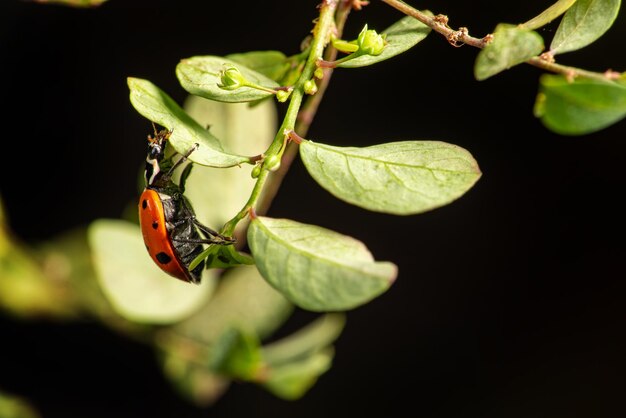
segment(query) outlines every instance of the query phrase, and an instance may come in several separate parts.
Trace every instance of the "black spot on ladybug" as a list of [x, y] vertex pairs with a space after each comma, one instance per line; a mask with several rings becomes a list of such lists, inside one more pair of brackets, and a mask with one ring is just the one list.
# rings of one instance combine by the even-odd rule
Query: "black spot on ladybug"
[[152, 224], [152, 228], [155, 229], [159, 228], [158, 227], [158, 222], [156, 221], [155, 220]]
[[147, 201], [145, 198], [142, 202], [142, 208], [145, 209], [147, 208]]
[[159, 252], [161, 253], [156, 254], [156, 258], [160, 264], [167, 264], [171, 261], [171, 257], [165, 253], [163, 252]]

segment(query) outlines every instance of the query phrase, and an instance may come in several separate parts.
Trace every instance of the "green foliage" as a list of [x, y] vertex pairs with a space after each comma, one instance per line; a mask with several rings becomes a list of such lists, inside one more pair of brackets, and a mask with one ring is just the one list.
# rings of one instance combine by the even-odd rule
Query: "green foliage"
[[[45, 315], [68, 319], [83, 314], [156, 346], [163, 371], [180, 393], [199, 404], [210, 404], [220, 397], [233, 380], [255, 383], [285, 400], [301, 397], [332, 364], [335, 342], [345, 326], [345, 315], [326, 313], [296, 333], [265, 345], [266, 340], [287, 320], [295, 307], [318, 312], [353, 310], [385, 292], [395, 280], [399, 269], [391, 262], [376, 261], [365, 245], [358, 240], [318, 226], [263, 216], [293, 157], [299, 155], [311, 176], [333, 195], [360, 208], [395, 215], [414, 215], [446, 205], [466, 194], [481, 177], [481, 170], [468, 150], [440, 141], [389, 142], [367, 147], [340, 147], [298, 137], [296, 130], [305, 131], [318, 104], [326, 71], [373, 65], [411, 49], [434, 29], [451, 36], [445, 19], [400, 3], [404, 11], [422, 18], [405, 17], [379, 34], [366, 26], [355, 41], [343, 41], [337, 32], [344, 22], [350, 2], [322, 2], [312, 35], [299, 52], [291, 55], [272, 50], [183, 58], [175, 69], [182, 88], [191, 94], [182, 109], [172, 98], [148, 80], [128, 78], [131, 105], [146, 119], [173, 132], [167, 141], [178, 154], [200, 145], [188, 158], [199, 165], [188, 178], [185, 195], [193, 204], [198, 220], [237, 238], [239, 247], [209, 245], [195, 261], [207, 261], [200, 287], [174, 280], [156, 267], [145, 250], [137, 224], [120, 220], [96, 220], [88, 229], [49, 241], [35, 251], [24, 248], [9, 235], [0, 206], [0, 306], [21, 317]], [[475, 78], [484, 80], [525, 61], [561, 75], [542, 75], [535, 113], [549, 129], [564, 135], [580, 135], [600, 130], [626, 117], [626, 86], [624, 74], [597, 73], [553, 63], [554, 55], [583, 48], [604, 34], [615, 20], [621, 4], [619, 0], [560, 0], [534, 18], [518, 26], [500, 23], [492, 36], [467, 42], [482, 47], [474, 67]], [[564, 14], [547, 54], [541, 54], [545, 42], [535, 30]], [[351, 54], [331, 63], [323, 60], [330, 45]], [[274, 96], [279, 103], [286, 102], [281, 125], [277, 128]], [[369, 83], [366, 89], [381, 88], [395, 94], [397, 88], [386, 83]], [[12, 404], [0, 393], [0, 415]], [[239, 252], [247, 239], [252, 255]], [[387, 106], [400, 105], [392, 93]], [[299, 144], [299, 154], [285, 151]], [[87, 5], [88, 1], [64, 1]]]
[[262, 355], [268, 366], [268, 373], [262, 385], [278, 396], [288, 399], [296, 399], [300, 397], [314, 384], [318, 377], [330, 368], [334, 352], [330, 345], [339, 337], [345, 325], [345, 316], [338, 314], [327, 314], [290, 336], [266, 346], [262, 351]]
[[281, 80], [290, 69], [289, 59], [281, 51], [251, 51], [251, 52], [231, 54], [227, 55], [225, 58], [259, 73], [275, 81]]
[[500, 72], [522, 63], [531, 58], [541, 53], [544, 47], [543, 40], [540, 35], [533, 31], [506, 24], [499, 24], [496, 28], [493, 35], [493, 41], [486, 46], [478, 55], [475, 64], [474, 73], [477, 80], [484, 80]]
[[578, 0], [559, 0], [537, 16], [524, 23], [520, 25], [520, 27], [529, 30], [535, 30], [549, 23], [567, 11]]
[[473, 186], [480, 177], [481, 173], [476, 162], [469, 152], [457, 146], [435, 141], [409, 141], [389, 143], [364, 148], [350, 147], [336, 147], [304, 140], [300, 148], [301, 157], [308, 171], [317, 182], [337, 197], [348, 202], [369, 210], [400, 215], [417, 214], [448, 204], [462, 195]]
[[73, 7], [94, 7], [99, 6], [108, 0], [34, 0], [40, 3], [46, 3], [55, 4]]
[[135, 78], [128, 78], [128, 84], [130, 91], [130, 101], [138, 112], [151, 121], [167, 128], [172, 132], [168, 142], [176, 151], [182, 154], [198, 144], [198, 148], [188, 158], [195, 163], [212, 167], [230, 167], [249, 161], [247, 157], [232, 155], [223, 152], [220, 141], [206, 129], [202, 127], [195, 121], [165, 93], [149, 81]]
[[561, 76], [544, 75], [541, 79], [541, 89], [535, 105], [535, 115], [540, 118], [547, 127], [556, 132], [565, 135], [579, 135], [594, 132], [604, 128], [626, 117], [626, 82], [613, 82], [588, 79], [577, 79], [572, 82]]
[[382, 52], [377, 55], [370, 55], [357, 51], [341, 60], [338, 66], [344, 68], [356, 68], [371, 65], [388, 59], [407, 51], [425, 38], [432, 29], [413, 18], [408, 16], [403, 18], [382, 32], [381, 35], [384, 35], [386, 44]]
[[612, 25], [618, 14], [621, 3], [621, 0], [578, 0], [565, 14], [557, 30], [550, 46], [551, 54], [558, 54], [580, 49], [592, 43], [604, 34]]
[[5, 418], [37, 418], [40, 416], [24, 399], [0, 391], [0, 417]]
[[216, 274], [214, 270], [204, 271], [202, 285], [192, 286], [172, 278], [162, 271], [148, 258], [139, 228], [135, 225], [122, 220], [98, 220], [89, 227], [89, 242], [93, 252], [95, 265], [102, 289], [117, 313], [130, 321], [153, 324], [175, 323], [185, 318], [205, 304], [213, 291], [216, 281]]
[[389, 288], [397, 274], [397, 267], [390, 262], [376, 262], [363, 243], [352, 238], [317, 226], [303, 224], [290, 220], [259, 217], [253, 220], [249, 228], [248, 237], [259, 270], [265, 279], [278, 289], [289, 299], [300, 307], [315, 311], [333, 311], [350, 309], [369, 301]]
[[[248, 68], [243, 65], [222, 57], [212, 56], [199, 56], [182, 60], [176, 68], [176, 74], [183, 88], [192, 94], [213, 100], [232, 103], [256, 101], [270, 96], [274, 93], [270, 91], [253, 87], [260, 86], [270, 90], [280, 87], [276, 82], [262, 74]], [[232, 89], [224, 89], [222, 76], [224, 69], [238, 69], [243, 78], [249, 82], [251, 86], [243, 84], [240, 88]]]

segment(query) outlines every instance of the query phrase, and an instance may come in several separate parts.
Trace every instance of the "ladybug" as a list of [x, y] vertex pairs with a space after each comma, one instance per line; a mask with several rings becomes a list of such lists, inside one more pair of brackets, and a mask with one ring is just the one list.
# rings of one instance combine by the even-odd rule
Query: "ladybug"
[[173, 164], [171, 158], [165, 158], [165, 147], [172, 131], [164, 130], [157, 132], [155, 127], [155, 136], [148, 136], [149, 147], [146, 160], [145, 173], [146, 186], [139, 199], [139, 219], [144, 242], [151, 258], [162, 270], [181, 281], [200, 284], [202, 271], [205, 266], [204, 260], [191, 270], [189, 268], [190, 264], [204, 249], [202, 244], [215, 244], [226, 245], [235, 243], [234, 238], [226, 237], [200, 223], [196, 218], [192, 206], [184, 195], [185, 182], [190, 173], [192, 166], [190, 162], [182, 171], [178, 186], [172, 179], [173, 172], [198, 148], [198, 143]]

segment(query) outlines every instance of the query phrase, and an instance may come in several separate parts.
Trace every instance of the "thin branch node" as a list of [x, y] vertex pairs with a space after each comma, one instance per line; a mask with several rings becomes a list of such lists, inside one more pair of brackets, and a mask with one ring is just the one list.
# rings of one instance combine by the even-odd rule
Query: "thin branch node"
[[467, 28], [466, 27], [462, 27], [458, 29], [460, 30], [454, 31], [447, 36], [447, 39], [450, 44], [455, 47], [460, 47], [464, 45], [465, 43], [465, 38], [468, 36], [469, 32]]
[[607, 79], [612, 80], [616, 80], [620, 78], [622, 73], [614, 71], [610, 69], [609, 69], [604, 72], [604, 75]]
[[483, 37], [481, 41], [486, 45], [490, 43], [494, 40], [494, 35], [492, 34], [487, 34], [487, 35]]
[[369, 1], [363, 0], [352, 0], [352, 8], [357, 11], [363, 10], [362, 9], [363, 7], [369, 5]]
[[542, 60], [550, 63], [554, 63], [555, 61], [554, 55], [549, 51], [541, 54], [539, 57]]
[[442, 26], [447, 27], [448, 27], [448, 22], [449, 20], [448, 16], [441, 14], [439, 14], [433, 17], [434, 22]]

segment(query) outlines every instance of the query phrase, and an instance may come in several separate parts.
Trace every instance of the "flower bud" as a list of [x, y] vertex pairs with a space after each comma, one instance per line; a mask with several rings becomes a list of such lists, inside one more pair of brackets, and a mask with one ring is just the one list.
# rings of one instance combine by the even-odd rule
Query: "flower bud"
[[281, 157], [278, 155], [271, 155], [265, 159], [263, 163], [263, 167], [268, 170], [273, 172], [278, 170], [280, 168], [281, 162]]
[[247, 81], [241, 72], [235, 67], [228, 67], [220, 72], [220, 84], [218, 84], [219, 87], [226, 90], [235, 90], [246, 85]]
[[304, 92], [307, 94], [312, 95], [316, 93], [318, 89], [317, 85], [314, 79], [309, 79], [311, 80], [307, 80], [304, 84]]
[[253, 169], [251, 172], [251, 177], [254, 178], [258, 178], [261, 172], [261, 167], [258, 163]]
[[289, 97], [291, 93], [291, 90], [288, 91], [284, 90], [278, 90], [276, 93], [276, 97], [278, 101], [282, 103], [286, 101]]
[[366, 24], [363, 29], [360, 33], [357, 39], [357, 43], [359, 46], [359, 53], [364, 54], [376, 56], [381, 54], [384, 49], [386, 44], [384, 36], [379, 34], [374, 30], [368, 30]]

